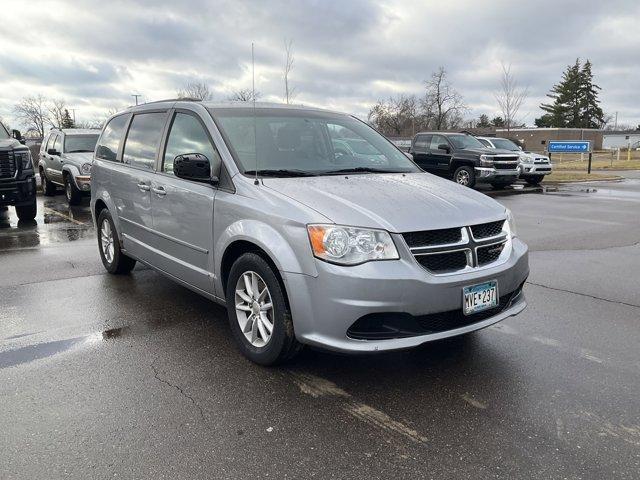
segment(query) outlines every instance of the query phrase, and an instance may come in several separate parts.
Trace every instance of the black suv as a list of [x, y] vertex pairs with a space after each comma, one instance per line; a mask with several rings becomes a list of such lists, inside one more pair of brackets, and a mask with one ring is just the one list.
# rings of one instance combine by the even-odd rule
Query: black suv
[[0, 207], [15, 206], [18, 219], [24, 221], [33, 220], [37, 213], [35, 177], [31, 154], [28, 148], [21, 143], [22, 138], [19, 131], [14, 130], [11, 135], [4, 125], [0, 122]]
[[413, 155], [414, 161], [423, 169], [429, 172], [450, 178], [462, 185], [472, 187], [478, 182], [490, 183], [494, 188], [503, 188], [515, 182], [519, 174], [519, 155], [507, 150], [491, 149], [487, 148], [472, 135], [461, 133], [437, 132], [420, 132], [413, 138], [409, 153]]

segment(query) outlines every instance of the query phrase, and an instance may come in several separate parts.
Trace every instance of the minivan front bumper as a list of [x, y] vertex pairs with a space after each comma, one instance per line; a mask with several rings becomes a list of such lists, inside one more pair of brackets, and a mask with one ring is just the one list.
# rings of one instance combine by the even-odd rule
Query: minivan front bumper
[[441, 312], [462, 311], [462, 287], [497, 280], [500, 297], [515, 292], [522, 286], [529, 273], [527, 246], [515, 237], [510, 258], [503, 264], [462, 274], [440, 276], [431, 274], [425, 270], [412, 258], [403, 258], [399, 260], [371, 262], [352, 267], [342, 267], [317, 260], [318, 277], [282, 272], [286, 286], [293, 316], [296, 336], [301, 342], [337, 351], [350, 352], [371, 352], [411, 348], [427, 342], [479, 330], [522, 311], [526, 305], [523, 293], [515, 294], [508, 305], [494, 316], [483, 317], [478, 321], [432, 333], [380, 340], [366, 340], [351, 338], [346, 331], [359, 319], [370, 314], [398, 314], [418, 317]]

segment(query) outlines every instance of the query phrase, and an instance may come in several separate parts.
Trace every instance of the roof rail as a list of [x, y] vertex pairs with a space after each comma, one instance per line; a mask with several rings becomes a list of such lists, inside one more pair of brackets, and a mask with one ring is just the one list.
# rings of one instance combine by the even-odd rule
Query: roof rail
[[197, 98], [187, 97], [183, 98], [175, 98], [163, 99], [144, 103], [139, 105], [139, 106], [144, 105], [157, 103], [168, 102], [186, 101], [189, 102], [201, 102], [202, 100]]

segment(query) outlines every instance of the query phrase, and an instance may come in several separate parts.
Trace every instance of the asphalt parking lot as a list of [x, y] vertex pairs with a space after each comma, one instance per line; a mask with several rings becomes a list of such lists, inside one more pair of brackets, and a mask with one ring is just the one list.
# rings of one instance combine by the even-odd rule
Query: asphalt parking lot
[[525, 291], [529, 306], [522, 314], [471, 336], [427, 345], [412, 351], [372, 356], [347, 357], [308, 349], [291, 365], [266, 370], [245, 360], [234, 347], [223, 309], [140, 265], [127, 277], [107, 276], [99, 259], [88, 203], [69, 209], [63, 195], [39, 199], [39, 214], [34, 224], [18, 224], [12, 210], [0, 212], [0, 478], [311, 478], [606, 478], [637, 479], [640, 466], [640, 178], [633, 172], [624, 182], [587, 184], [489, 193], [514, 212], [519, 236], [529, 243], [531, 272]]

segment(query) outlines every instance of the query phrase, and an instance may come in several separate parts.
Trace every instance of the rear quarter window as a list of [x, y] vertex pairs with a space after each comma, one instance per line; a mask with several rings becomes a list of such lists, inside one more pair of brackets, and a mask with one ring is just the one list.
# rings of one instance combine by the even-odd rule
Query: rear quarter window
[[109, 161], [117, 161], [117, 155], [123, 135], [128, 119], [128, 115], [121, 115], [111, 119], [105, 127], [99, 140], [98, 141], [96, 151], [96, 158], [97, 158]]

